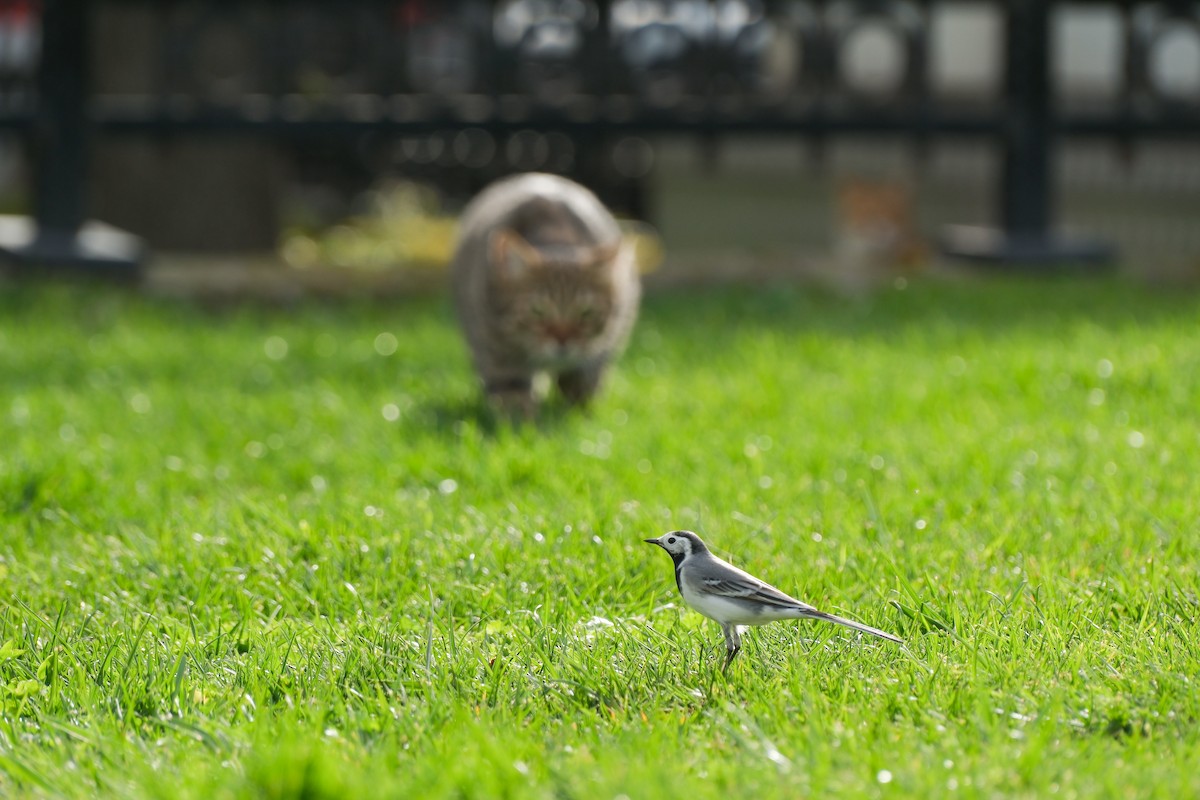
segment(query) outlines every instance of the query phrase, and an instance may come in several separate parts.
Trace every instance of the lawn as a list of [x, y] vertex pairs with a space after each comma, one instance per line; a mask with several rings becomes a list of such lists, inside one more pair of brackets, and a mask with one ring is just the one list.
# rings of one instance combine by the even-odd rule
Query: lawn
[[[0, 303], [0, 796], [604, 798], [861, 797], [1179, 797], [1200, 795], [1200, 536], [1200, 296], [1152, 291], [1117, 281], [993, 280], [918, 283], [855, 301], [800, 288], [701, 290], [650, 296], [632, 343], [603, 398], [584, 416], [553, 409], [539, 426], [493, 426], [483, 412], [445, 298], [214, 309], [94, 287], [5, 287]], [[756, 628], [726, 676], [719, 627], [681, 606], [665, 553], [640, 541], [680, 526], [698, 531], [717, 552], [815, 605], [903, 635], [905, 649], [813, 621]]]

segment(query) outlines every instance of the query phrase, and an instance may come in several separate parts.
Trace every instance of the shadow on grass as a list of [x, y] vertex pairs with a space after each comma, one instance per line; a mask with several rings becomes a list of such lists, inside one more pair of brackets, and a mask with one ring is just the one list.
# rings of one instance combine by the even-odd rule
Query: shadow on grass
[[588, 410], [572, 406], [554, 394], [541, 404], [535, 416], [529, 419], [508, 417], [491, 406], [481, 392], [476, 392], [470, 397], [462, 397], [426, 404], [423, 415], [430, 428], [444, 434], [455, 433], [458, 426], [466, 424], [476, 428], [491, 439], [506, 432], [514, 432], [528, 429], [542, 431], [558, 428], [574, 417], [589, 414]]

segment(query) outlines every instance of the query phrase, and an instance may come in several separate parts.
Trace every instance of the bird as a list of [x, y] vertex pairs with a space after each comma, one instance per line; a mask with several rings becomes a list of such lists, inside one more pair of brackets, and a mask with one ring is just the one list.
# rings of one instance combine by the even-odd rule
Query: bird
[[695, 532], [676, 529], [657, 538], [648, 538], [643, 541], [663, 548], [673, 559], [677, 586], [685, 602], [697, 612], [721, 624], [727, 650], [722, 672], [726, 671], [741, 649], [740, 626], [759, 625], [775, 621], [793, 619], [816, 619], [831, 622], [903, 645], [903, 639], [877, 628], [821, 611], [813, 606], [798, 600], [714, 555]]

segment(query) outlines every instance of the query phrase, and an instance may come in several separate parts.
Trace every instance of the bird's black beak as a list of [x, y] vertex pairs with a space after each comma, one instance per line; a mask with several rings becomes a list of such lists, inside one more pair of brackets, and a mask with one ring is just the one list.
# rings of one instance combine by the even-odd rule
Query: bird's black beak
[[642, 540], [646, 543], [653, 544], [661, 546], [661, 541], [657, 538], [651, 538]]

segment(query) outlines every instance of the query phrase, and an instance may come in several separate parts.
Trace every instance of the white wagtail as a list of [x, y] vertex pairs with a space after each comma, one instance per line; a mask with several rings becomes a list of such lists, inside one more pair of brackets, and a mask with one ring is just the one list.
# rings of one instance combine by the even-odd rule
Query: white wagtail
[[821, 611], [786, 594], [712, 554], [698, 535], [690, 531], [678, 530], [644, 541], [662, 547], [673, 559], [677, 585], [685, 602], [696, 611], [720, 624], [724, 634], [727, 650], [723, 671], [727, 669], [742, 647], [739, 626], [759, 625], [778, 620], [811, 618], [828, 621], [901, 644], [901, 639], [884, 631]]

